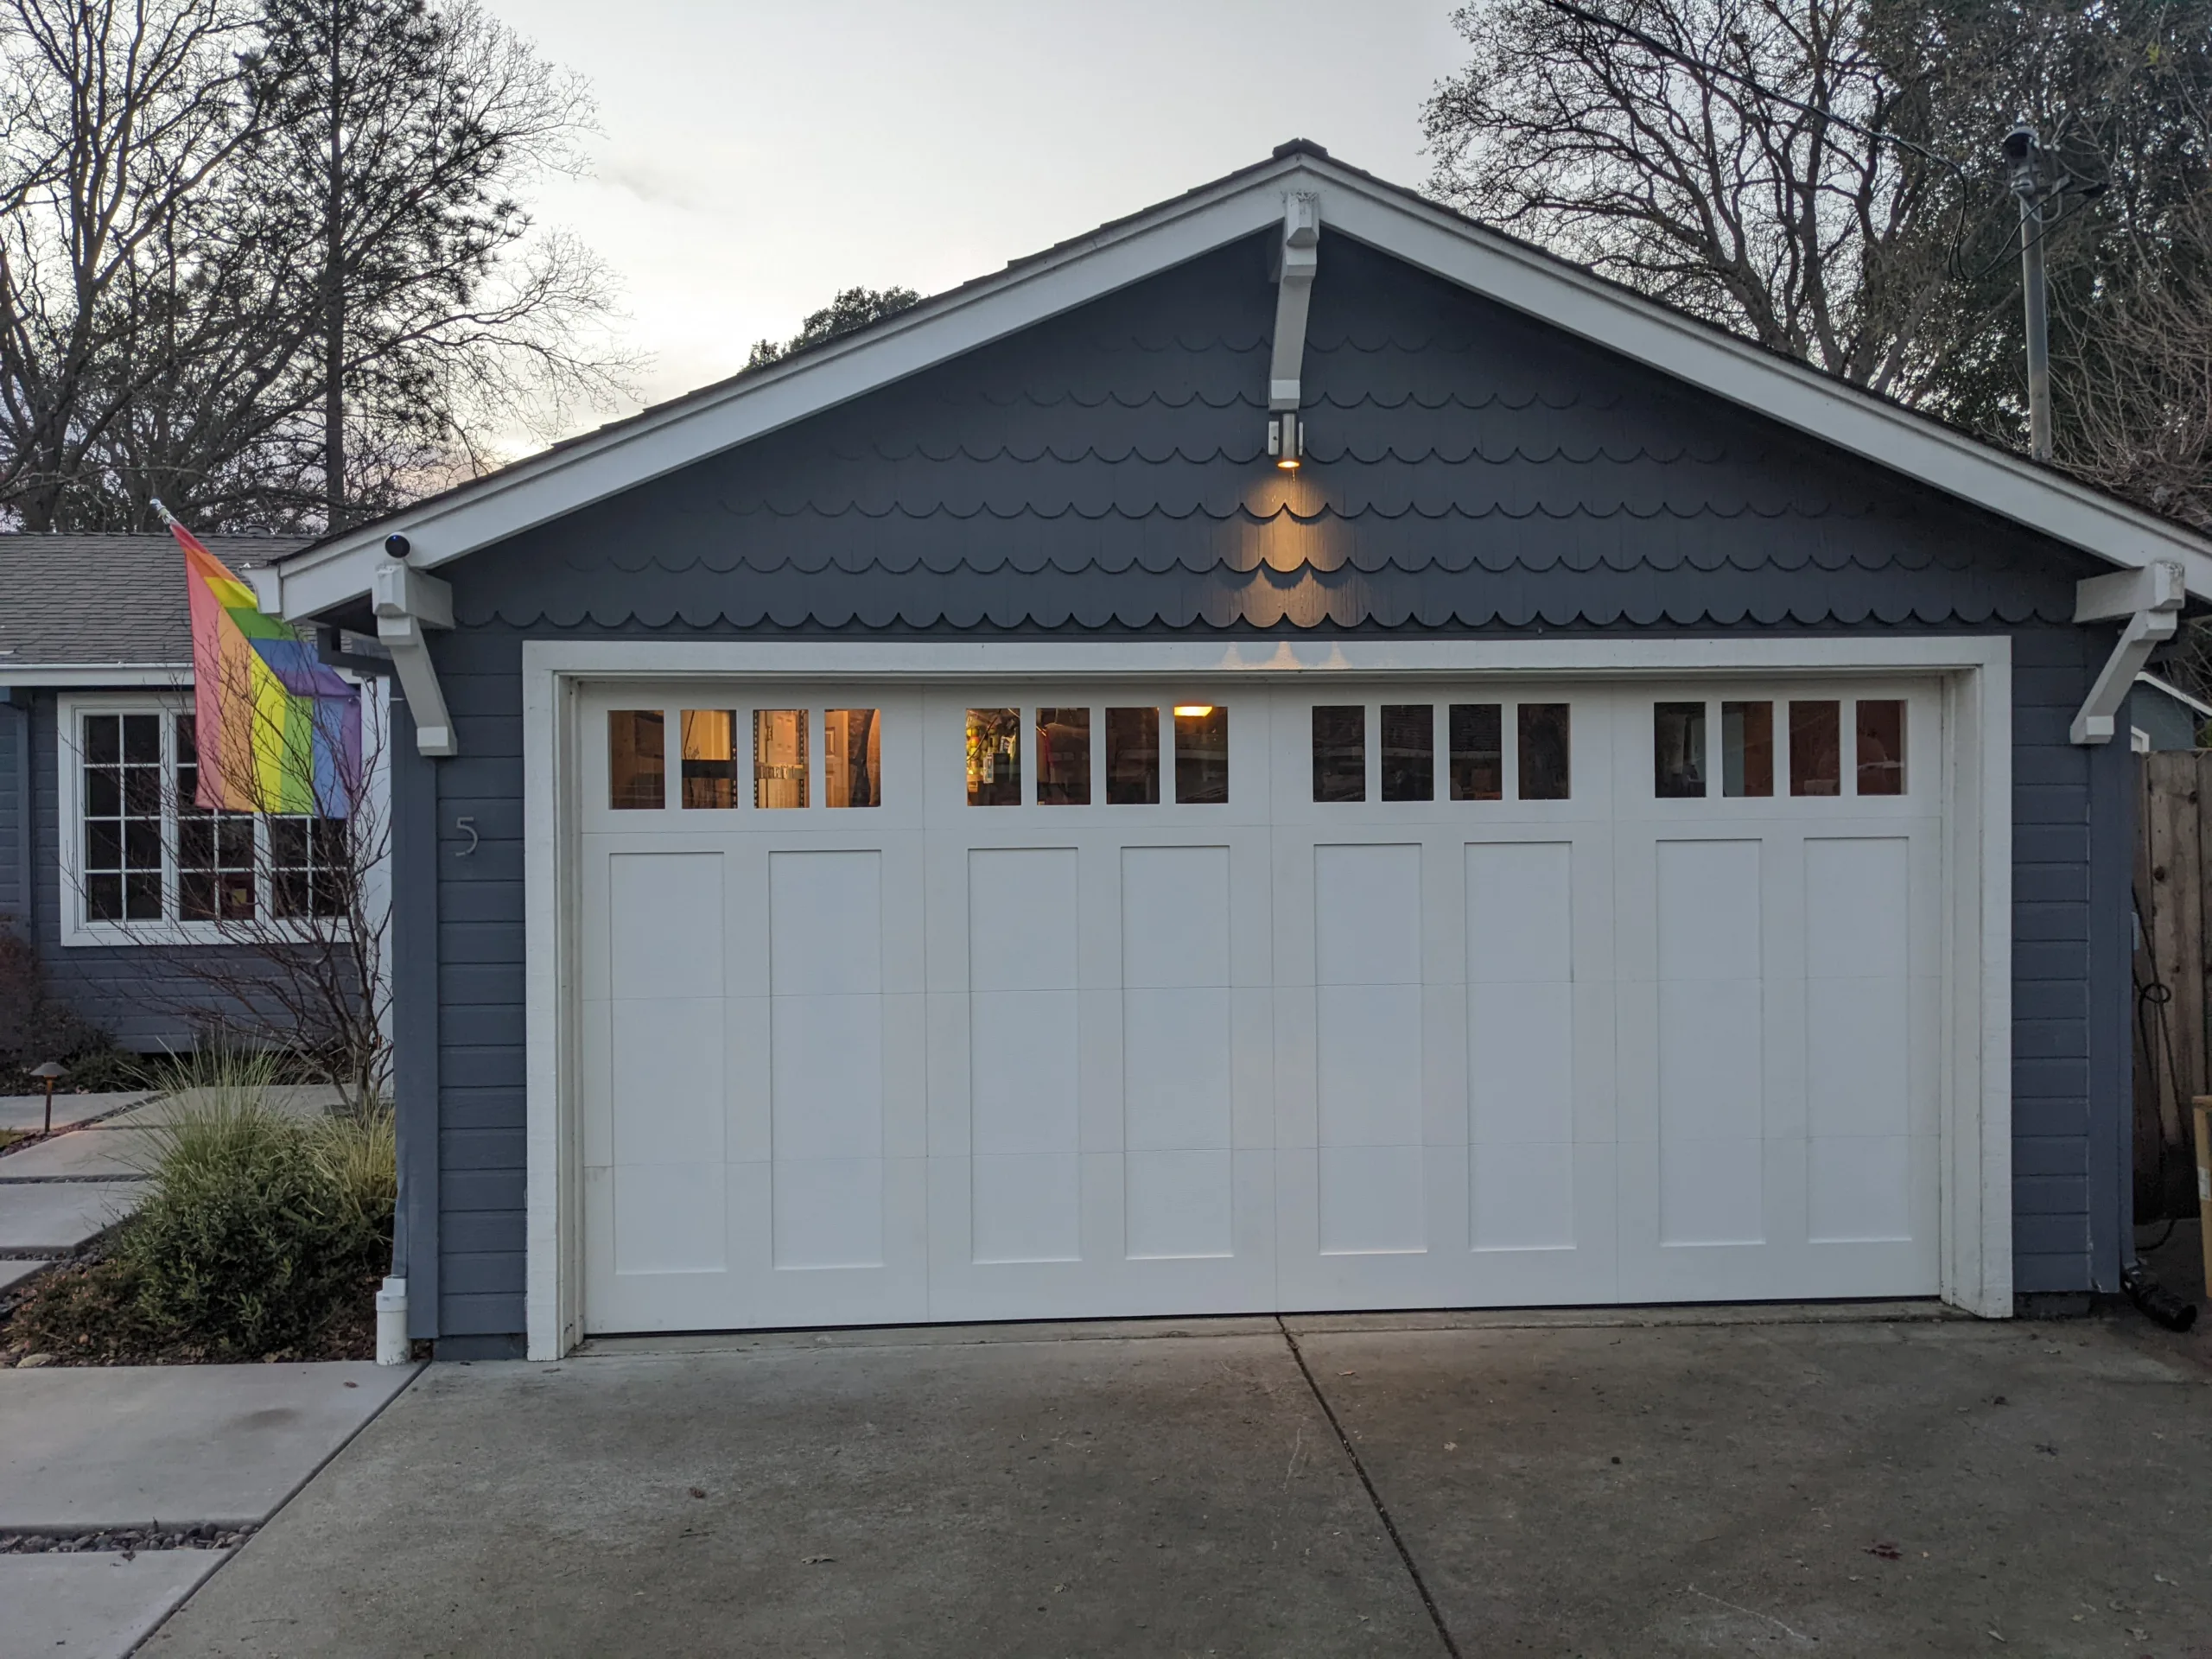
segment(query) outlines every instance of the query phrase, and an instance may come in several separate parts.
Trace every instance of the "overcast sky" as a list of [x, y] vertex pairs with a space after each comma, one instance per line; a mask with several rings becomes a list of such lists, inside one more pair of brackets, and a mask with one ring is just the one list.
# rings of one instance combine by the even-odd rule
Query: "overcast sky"
[[588, 75], [600, 105], [593, 177], [554, 182], [537, 200], [541, 221], [578, 232], [620, 276], [630, 342], [654, 358], [641, 389], [655, 401], [733, 372], [758, 337], [785, 338], [839, 288], [906, 286], [931, 294], [1263, 157], [1277, 142], [1304, 136], [1388, 180], [1417, 186], [1427, 175], [1417, 122], [1422, 98], [1460, 59], [1446, 0], [488, 0], [491, 9], [556, 63]]

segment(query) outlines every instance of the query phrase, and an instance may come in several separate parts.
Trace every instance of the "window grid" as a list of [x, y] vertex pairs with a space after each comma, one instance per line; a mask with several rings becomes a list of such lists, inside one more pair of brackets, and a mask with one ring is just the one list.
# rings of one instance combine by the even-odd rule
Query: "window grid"
[[346, 915], [351, 833], [346, 820], [302, 815], [264, 815], [204, 808], [196, 800], [200, 779], [195, 716], [189, 714], [98, 709], [79, 711], [75, 721], [79, 823], [79, 913], [84, 925], [148, 928], [252, 923], [259, 915], [288, 921]]

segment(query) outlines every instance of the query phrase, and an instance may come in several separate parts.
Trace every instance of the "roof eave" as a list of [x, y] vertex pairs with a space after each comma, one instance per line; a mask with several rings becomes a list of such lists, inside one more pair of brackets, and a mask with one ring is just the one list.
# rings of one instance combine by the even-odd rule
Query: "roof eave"
[[2212, 599], [2212, 544], [2185, 529], [1682, 314], [1397, 187], [1304, 149], [1288, 152], [948, 293], [792, 361], [696, 392], [298, 553], [274, 567], [283, 614], [310, 618], [363, 595], [389, 533], [408, 537], [410, 563], [425, 570], [881, 387], [1278, 223], [1284, 188], [1321, 189], [1323, 231], [1357, 238], [1437, 276], [2124, 569], [2169, 559], [2182, 565], [2190, 594]]

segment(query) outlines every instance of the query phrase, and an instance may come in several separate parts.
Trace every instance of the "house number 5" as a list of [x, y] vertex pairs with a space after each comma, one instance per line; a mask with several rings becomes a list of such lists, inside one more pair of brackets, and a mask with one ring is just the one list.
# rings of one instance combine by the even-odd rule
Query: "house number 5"
[[474, 817], [463, 816], [456, 818], [456, 829], [468, 836], [468, 845], [457, 852], [456, 856], [465, 858], [473, 855], [477, 849], [480, 843], [480, 837], [474, 825]]

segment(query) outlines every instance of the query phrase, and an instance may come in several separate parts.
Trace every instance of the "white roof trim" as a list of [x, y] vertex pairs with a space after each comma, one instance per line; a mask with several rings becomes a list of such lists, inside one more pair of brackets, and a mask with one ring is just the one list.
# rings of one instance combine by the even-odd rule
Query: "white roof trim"
[[1564, 264], [1372, 178], [1301, 150], [1159, 207], [774, 368], [678, 401], [279, 562], [264, 604], [296, 620], [365, 594], [387, 533], [404, 532], [413, 544], [410, 563], [429, 569], [874, 390], [1281, 222], [1286, 190], [1319, 193], [1324, 225], [1456, 283], [2126, 569], [2170, 559], [2183, 564], [2190, 593], [2212, 599], [2212, 544], [2168, 522], [2075, 484], [2059, 473], [1978, 442]]
[[2203, 716], [2212, 719], [2212, 705], [2198, 699], [2158, 677], [2145, 671], [2135, 675], [2135, 683], [2147, 686], [2182, 703]]
[[108, 688], [185, 687], [194, 683], [192, 664], [28, 664], [16, 667], [0, 658], [0, 689], [17, 687], [89, 689]]

